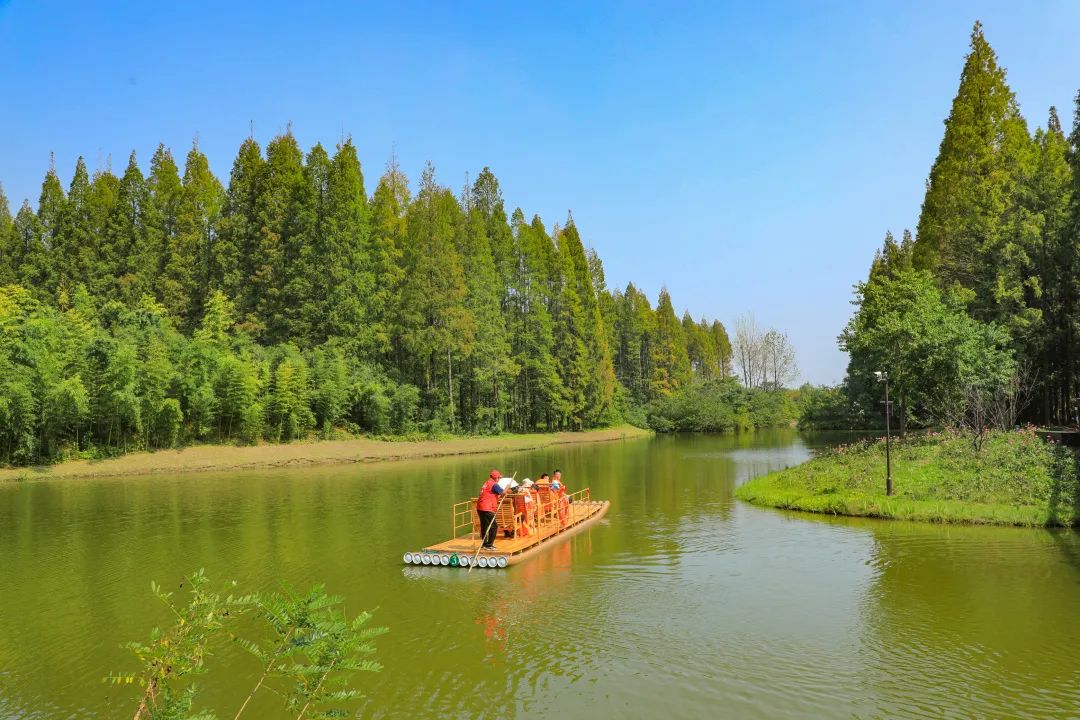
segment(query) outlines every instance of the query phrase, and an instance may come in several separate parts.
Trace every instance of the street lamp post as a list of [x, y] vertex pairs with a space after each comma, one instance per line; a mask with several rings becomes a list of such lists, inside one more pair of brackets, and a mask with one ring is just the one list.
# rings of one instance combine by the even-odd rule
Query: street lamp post
[[884, 383], [884, 399], [886, 426], [886, 459], [887, 465], [886, 492], [887, 496], [892, 496], [891, 455], [891, 429], [890, 425], [891, 413], [891, 407], [889, 399], [889, 377], [887, 372], [879, 371], [874, 372], [878, 382]]

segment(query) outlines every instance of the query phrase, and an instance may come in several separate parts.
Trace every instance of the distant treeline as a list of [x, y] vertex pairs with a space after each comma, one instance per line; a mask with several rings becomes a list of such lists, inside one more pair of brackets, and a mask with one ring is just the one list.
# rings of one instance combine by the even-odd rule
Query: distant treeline
[[214, 176], [196, 144], [180, 170], [167, 147], [157, 148], [146, 176], [133, 155], [119, 177], [106, 168], [90, 173], [81, 157], [66, 190], [53, 166], [46, 173], [36, 209], [25, 201], [13, 218], [0, 191], [0, 344], [0, 462], [29, 463], [82, 453], [171, 446], [191, 441], [282, 440], [338, 429], [393, 434], [581, 429], [625, 419], [645, 422], [646, 407], [690, 386], [731, 376], [732, 348], [722, 323], [677, 316], [666, 289], [655, 306], [631, 283], [624, 291], [607, 289], [600, 257], [584, 246], [572, 217], [551, 229], [517, 209], [507, 216], [496, 177], [486, 168], [458, 196], [438, 184], [429, 164], [415, 191], [393, 160], [369, 198], [354, 144], [344, 140], [331, 155], [319, 144], [305, 154], [290, 131], [273, 139], [264, 150], [250, 137], [241, 144], [226, 186]]
[[880, 424], [882, 389], [872, 373], [888, 371], [898, 424], [1008, 427], [1025, 420], [1048, 423], [1075, 422], [1080, 376], [1080, 96], [1071, 135], [1065, 136], [1056, 109], [1050, 108], [1046, 125], [1031, 133], [980, 24], [976, 24], [937, 158], [931, 169], [915, 236], [906, 230], [898, 242], [890, 233], [873, 261], [867, 281], [856, 286], [857, 311], [839, 339], [851, 359], [842, 389], [806, 394], [802, 424], [817, 427]]

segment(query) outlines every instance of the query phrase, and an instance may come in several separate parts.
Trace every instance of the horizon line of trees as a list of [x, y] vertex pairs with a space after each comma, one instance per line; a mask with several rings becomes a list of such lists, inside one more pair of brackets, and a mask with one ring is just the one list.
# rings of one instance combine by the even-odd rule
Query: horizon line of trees
[[250, 136], [241, 143], [226, 184], [216, 178], [196, 143], [180, 167], [164, 144], [157, 148], [145, 175], [133, 152], [119, 177], [108, 168], [91, 173], [80, 156], [66, 190], [51, 161], [36, 208], [25, 200], [13, 217], [0, 187], [0, 463], [31, 463], [92, 449], [103, 452], [169, 446], [192, 441], [289, 440], [320, 430], [403, 434], [581, 429], [644, 416], [644, 407], [687, 387], [732, 376], [732, 346], [722, 322], [677, 315], [665, 287], [654, 305], [632, 282], [623, 290], [608, 290], [601, 259], [584, 245], [572, 216], [551, 228], [518, 208], [507, 214], [497, 178], [486, 168], [457, 195], [437, 182], [429, 162], [415, 190], [393, 158], [369, 197], [354, 144], [346, 138], [330, 154], [320, 143], [303, 153], [290, 129], [263, 148]]
[[967, 427], [979, 435], [990, 425], [1009, 427], [1021, 420], [1058, 424], [1076, 423], [1080, 361], [1080, 92], [1071, 134], [1066, 137], [1055, 107], [1050, 107], [1046, 123], [1032, 134], [980, 23], [976, 21], [937, 157], [931, 168], [915, 235], [905, 229], [899, 243], [890, 232], [873, 259], [867, 280], [855, 286], [856, 311], [838, 340], [851, 359], [841, 392], [815, 392], [804, 408], [805, 425], [878, 424], [881, 392], [873, 371], [888, 370], [901, 432], [910, 424]]

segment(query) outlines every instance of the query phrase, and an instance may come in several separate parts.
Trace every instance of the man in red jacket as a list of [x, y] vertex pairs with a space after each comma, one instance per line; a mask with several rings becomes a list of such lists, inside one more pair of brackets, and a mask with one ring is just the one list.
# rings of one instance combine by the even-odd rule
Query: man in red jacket
[[480, 523], [482, 542], [482, 549], [495, 550], [494, 543], [497, 532], [496, 513], [499, 503], [498, 496], [503, 493], [504, 489], [498, 482], [502, 474], [496, 470], [492, 470], [487, 480], [482, 487], [477, 502], [477, 511]]

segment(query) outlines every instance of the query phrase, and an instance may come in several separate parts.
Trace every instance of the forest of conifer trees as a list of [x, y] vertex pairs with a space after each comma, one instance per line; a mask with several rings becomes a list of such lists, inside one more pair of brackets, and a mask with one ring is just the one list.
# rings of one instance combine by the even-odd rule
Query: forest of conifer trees
[[1080, 372], [1077, 342], [1080, 314], [1080, 93], [1071, 135], [1066, 136], [1055, 108], [1050, 107], [1045, 125], [1031, 133], [980, 23], [976, 23], [937, 158], [931, 168], [915, 236], [906, 230], [900, 243], [889, 233], [874, 260], [867, 281], [856, 286], [857, 312], [839, 340], [851, 356], [844, 392], [853, 405], [840, 425], [877, 420], [880, 391], [873, 379], [874, 370], [890, 371], [902, 423], [955, 425], [992, 423], [1007, 428], [1019, 421], [1062, 424], [1076, 423]]
[[[600, 257], [585, 247], [571, 216], [552, 228], [517, 209], [507, 215], [496, 177], [486, 168], [458, 195], [438, 183], [429, 163], [415, 189], [392, 160], [369, 198], [354, 143], [345, 139], [331, 155], [318, 143], [304, 154], [290, 129], [263, 148], [250, 136], [241, 144], [226, 184], [215, 177], [196, 143], [180, 167], [168, 147], [158, 147], [145, 174], [133, 152], [119, 176], [106, 167], [91, 172], [81, 157], [66, 184], [50, 162], [36, 207], [25, 200], [13, 217], [0, 190], [0, 462], [18, 464], [195, 442], [286, 440], [341, 431], [397, 435], [579, 429], [626, 420], [645, 422], [645, 407], [694, 384], [721, 383], [728, 396], [741, 390], [731, 375], [731, 345], [721, 322], [678, 318], [666, 289], [655, 306], [631, 283], [624, 291], [607, 289]], [[749, 395], [727, 399], [747, 405]]]

